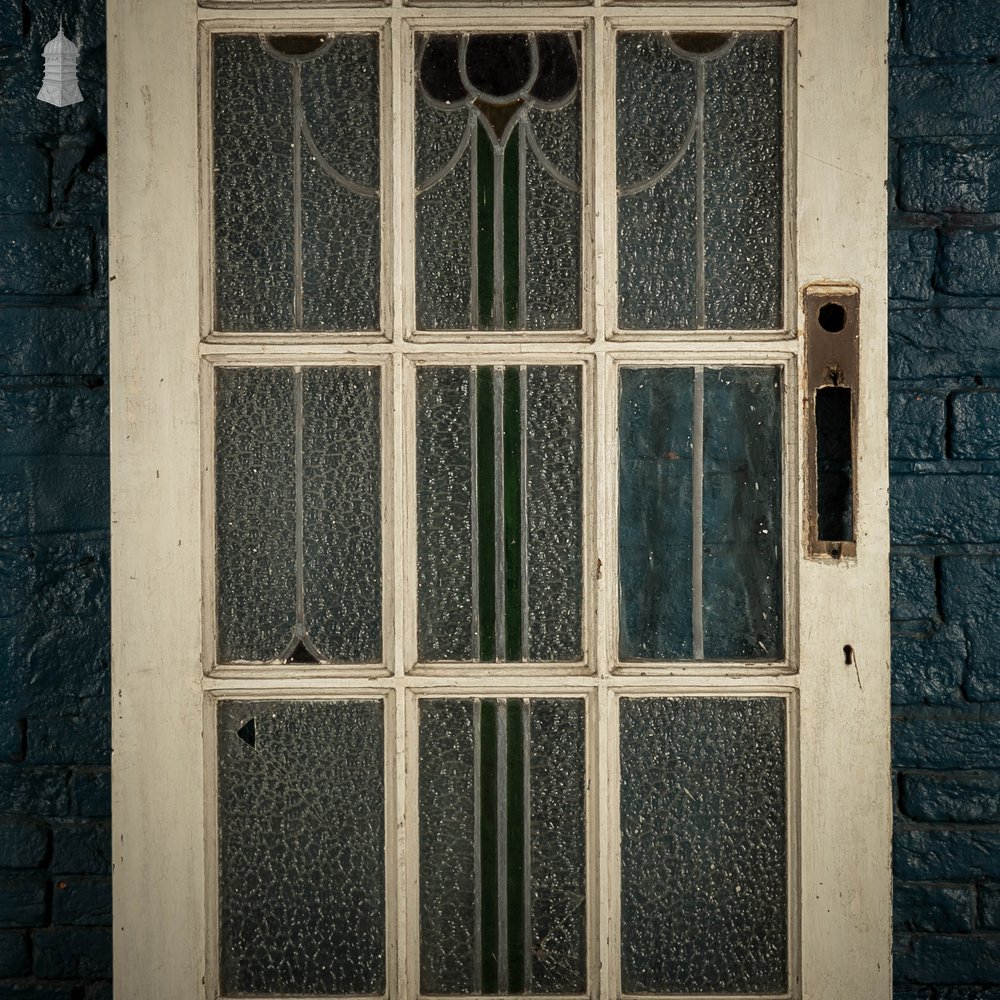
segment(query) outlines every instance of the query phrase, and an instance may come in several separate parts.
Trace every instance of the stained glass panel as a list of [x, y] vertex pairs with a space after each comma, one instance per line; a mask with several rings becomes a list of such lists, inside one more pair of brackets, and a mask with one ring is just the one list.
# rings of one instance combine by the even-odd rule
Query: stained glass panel
[[416, 300], [418, 328], [433, 330], [574, 329], [580, 327], [581, 241], [581, 38], [572, 32], [528, 32], [520, 34], [419, 34], [417, 39], [416, 92]]

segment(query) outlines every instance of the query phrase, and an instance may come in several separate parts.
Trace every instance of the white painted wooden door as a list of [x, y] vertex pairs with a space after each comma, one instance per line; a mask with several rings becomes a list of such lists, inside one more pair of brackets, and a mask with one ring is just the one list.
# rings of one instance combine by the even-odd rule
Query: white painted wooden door
[[111, 0], [109, 14], [112, 199], [114, 835], [115, 990], [119, 998], [502, 995], [889, 998], [890, 949], [885, 251], [885, 16], [882, 2], [500, 4]]

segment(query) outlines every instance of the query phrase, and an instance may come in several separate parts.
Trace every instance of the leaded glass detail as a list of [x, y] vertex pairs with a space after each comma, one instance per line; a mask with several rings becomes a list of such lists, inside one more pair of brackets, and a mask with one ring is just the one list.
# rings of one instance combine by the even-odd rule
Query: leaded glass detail
[[304, 367], [219, 368], [216, 373], [216, 518], [218, 654], [220, 662], [379, 662], [382, 644], [382, 597], [380, 369], [362, 366]]
[[417, 36], [416, 93], [416, 303], [418, 328], [432, 330], [575, 329], [580, 326], [581, 207], [580, 36], [570, 32], [529, 32], [518, 34], [421, 34]]
[[378, 329], [380, 305], [379, 84], [379, 38], [373, 33], [325, 35], [216, 35], [213, 39], [213, 100], [215, 324], [219, 331], [357, 331]]
[[581, 994], [586, 988], [586, 886], [584, 713], [581, 699], [429, 699], [421, 701], [419, 749], [421, 992], [436, 994]]
[[418, 654], [421, 660], [514, 661], [575, 660], [581, 658], [582, 550], [582, 443], [581, 370], [579, 366], [490, 365], [465, 367], [423, 366], [417, 371]]
[[668, 329], [776, 329], [782, 326], [783, 247], [783, 35], [777, 31], [743, 32], [622, 32], [617, 41], [617, 138], [619, 327], [630, 330]]

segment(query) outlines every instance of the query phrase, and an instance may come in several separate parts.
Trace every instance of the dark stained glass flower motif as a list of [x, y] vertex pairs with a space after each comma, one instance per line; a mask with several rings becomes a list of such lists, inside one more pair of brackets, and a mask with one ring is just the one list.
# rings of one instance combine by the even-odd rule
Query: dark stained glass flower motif
[[468, 34], [434, 35], [427, 38], [419, 60], [419, 81], [424, 98], [433, 105], [446, 110], [473, 107], [497, 148], [502, 148], [519, 120], [533, 107], [553, 110], [565, 106], [575, 97], [579, 82], [579, 65], [576, 38], [569, 32], [543, 33], [530, 32], [514, 34]]

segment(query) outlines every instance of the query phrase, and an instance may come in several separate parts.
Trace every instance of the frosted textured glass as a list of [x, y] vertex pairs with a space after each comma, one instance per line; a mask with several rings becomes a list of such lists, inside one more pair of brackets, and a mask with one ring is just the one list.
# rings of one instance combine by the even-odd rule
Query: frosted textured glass
[[326, 660], [349, 662], [379, 661], [382, 650], [380, 371], [376, 368], [343, 367], [303, 369], [304, 435], [304, 536], [308, 543], [304, 566], [305, 619], [310, 637]]
[[[782, 277], [783, 157], [783, 36], [778, 32], [684, 33], [623, 32], [617, 40], [617, 117], [619, 212], [619, 325], [626, 329], [768, 329], [781, 327]], [[704, 126], [697, 125], [698, 108], [703, 108]]]
[[418, 616], [418, 645], [420, 659], [471, 659], [473, 655], [472, 541], [472, 465], [470, 419], [470, 369], [427, 366], [417, 372]]
[[421, 992], [446, 994], [583, 993], [586, 988], [585, 753], [583, 702], [578, 699], [430, 699], [421, 701], [419, 750]]
[[528, 647], [533, 660], [570, 660], [582, 657], [581, 622], [582, 592], [582, 455], [581, 371], [578, 367], [528, 366], [526, 417], [529, 443], [527, 469], [527, 531]]
[[379, 327], [380, 245], [379, 156], [379, 44], [375, 34], [338, 34], [334, 36], [217, 36], [213, 39], [216, 326], [222, 330], [367, 330]]
[[784, 992], [788, 986], [785, 706], [776, 698], [622, 698], [621, 703], [621, 896], [622, 988], [627, 993], [759, 994]]
[[289, 368], [221, 368], [216, 371], [216, 515], [218, 656], [221, 662], [275, 660], [281, 653], [291, 636], [295, 620], [295, 494], [293, 376]]
[[630, 660], [659, 659], [758, 660], [783, 656], [781, 478], [781, 386], [779, 369], [773, 367], [671, 368], [622, 368], [619, 405], [620, 461], [619, 476], [620, 656]]
[[385, 989], [385, 910], [383, 744], [383, 703], [375, 700], [338, 701], [226, 701], [219, 704], [218, 719], [220, 954], [221, 990], [226, 995], [379, 994]]

